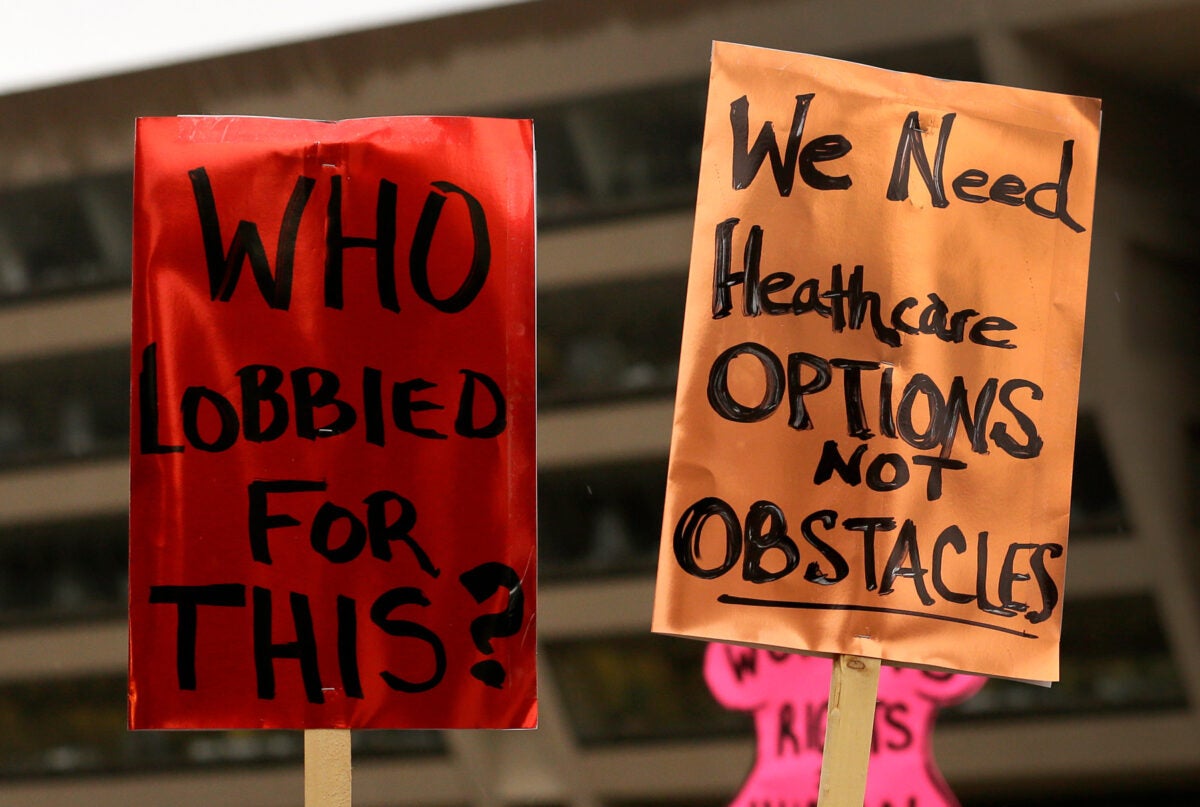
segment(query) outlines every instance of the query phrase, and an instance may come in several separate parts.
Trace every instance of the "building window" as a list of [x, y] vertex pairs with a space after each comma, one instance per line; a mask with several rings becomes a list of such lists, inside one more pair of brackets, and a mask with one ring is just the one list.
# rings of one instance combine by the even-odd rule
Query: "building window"
[[0, 626], [21, 625], [51, 620], [117, 618], [123, 615], [127, 598], [128, 542], [127, 518], [122, 515], [61, 523], [0, 528]]
[[706, 91], [705, 82], [696, 81], [683, 84], [634, 90], [507, 113], [535, 119], [538, 168], [538, 215], [540, 225], [550, 226], [685, 207], [694, 203], [698, 177]]
[[121, 347], [85, 353], [16, 362], [0, 366], [0, 462], [7, 466], [120, 454], [128, 450], [129, 408], [129, 358], [127, 348]]
[[543, 408], [651, 396], [670, 396], [675, 388], [682, 331], [686, 281], [682, 275], [578, 286], [544, 291], [539, 297], [538, 373], [539, 403]]
[[[7, 683], [0, 686], [0, 724], [11, 728], [0, 736], [0, 777], [51, 776], [79, 776], [91, 774], [299, 762], [304, 757], [302, 732], [250, 730], [238, 731], [128, 731], [126, 727], [126, 681], [124, 676], [99, 676], [67, 680]], [[439, 754], [446, 750], [440, 733], [433, 731], [373, 731], [352, 733], [352, 745], [355, 758], [384, 755]]]
[[0, 193], [0, 302], [60, 293], [128, 284], [131, 270], [132, 173], [122, 173], [85, 178]]
[[539, 476], [539, 554], [543, 578], [550, 579], [587, 574], [652, 573], [657, 556], [666, 482], [666, 460], [660, 458], [543, 471]]
[[[653, 574], [658, 555], [666, 486], [667, 460], [663, 456], [552, 469], [539, 473], [539, 548], [543, 578], [550, 580], [588, 575]], [[1075, 477], [1072, 493], [1072, 533], [1084, 538], [1114, 534], [1126, 534], [1124, 508], [1092, 418], [1081, 415], [1076, 448]]]
[[[582, 745], [599, 745], [630, 741], [666, 740], [697, 736], [752, 735], [749, 715], [722, 709], [708, 691], [702, 670], [706, 642], [647, 635], [562, 640], [547, 643], [545, 650], [563, 694], [566, 710]], [[1061, 681], [1050, 688], [994, 679], [972, 698], [941, 713], [945, 722], [987, 719], [1074, 716], [1186, 708], [1186, 697], [1150, 596], [1128, 596], [1077, 601], [1069, 608], [1062, 644]]]
[[1064, 610], [1060, 660], [1060, 680], [1050, 688], [992, 679], [975, 697], [942, 713], [944, 720], [1092, 715], [1120, 712], [1181, 709], [1187, 706], [1182, 680], [1171, 656], [1154, 601], [1151, 595], [1132, 595], [1068, 601]]
[[1090, 536], [1129, 535], [1130, 531], [1123, 500], [1119, 492], [1096, 418], [1089, 413], [1082, 412], [1078, 415], [1073, 465], [1070, 522], [1071, 535]]
[[548, 642], [545, 649], [563, 696], [566, 712], [582, 745], [597, 745], [631, 741], [663, 740], [736, 735], [750, 736], [754, 730], [750, 715], [724, 709], [711, 697], [703, 676], [704, 642], [648, 635], [637, 635]]
[[[535, 119], [538, 157], [538, 216], [543, 227], [692, 206], [696, 196], [708, 82], [698, 80], [664, 86], [638, 89], [549, 105], [534, 109], [507, 110], [505, 114]], [[868, 64], [956, 80], [985, 81], [976, 47], [969, 40], [953, 40], [920, 46], [849, 54], [845, 58]]]

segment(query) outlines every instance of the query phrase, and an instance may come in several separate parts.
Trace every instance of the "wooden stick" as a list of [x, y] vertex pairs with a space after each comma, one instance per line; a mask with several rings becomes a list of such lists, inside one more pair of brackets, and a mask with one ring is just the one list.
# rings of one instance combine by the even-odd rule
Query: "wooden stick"
[[305, 807], [351, 807], [351, 732], [347, 729], [316, 729], [304, 731], [305, 759]]
[[863, 807], [877, 693], [881, 664], [879, 659], [850, 655], [835, 656], [831, 681], [826, 733], [819, 792], [818, 807]]

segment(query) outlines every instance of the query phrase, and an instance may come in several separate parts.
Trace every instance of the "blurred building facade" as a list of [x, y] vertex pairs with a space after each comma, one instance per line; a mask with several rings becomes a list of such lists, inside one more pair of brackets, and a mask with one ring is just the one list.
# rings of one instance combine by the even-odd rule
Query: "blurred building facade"
[[669, 2], [539, 0], [532, 2], [0, 97], [0, 668], [0, 805], [239, 805], [267, 807], [302, 804], [302, 738], [298, 732], [126, 732], [124, 720], [130, 223], [133, 119], [139, 115], [244, 114], [331, 119], [396, 114], [488, 114], [535, 119], [539, 190], [539, 434], [542, 726], [537, 732], [355, 732], [355, 805], [719, 805], [731, 799], [751, 763], [755, 742], [747, 718], [720, 710], [704, 687], [700, 644], [648, 634], [710, 45], [714, 39], [821, 54], [905, 71], [1101, 97], [1105, 107], [1077, 447], [1061, 683], [1048, 690], [996, 681], [941, 721], [937, 742], [940, 766], [965, 805], [1193, 803], [1200, 790], [1200, 378], [1200, 203], [1194, 189], [1200, 180], [1200, 3], [1159, 0], [801, 0], [705, 0]]

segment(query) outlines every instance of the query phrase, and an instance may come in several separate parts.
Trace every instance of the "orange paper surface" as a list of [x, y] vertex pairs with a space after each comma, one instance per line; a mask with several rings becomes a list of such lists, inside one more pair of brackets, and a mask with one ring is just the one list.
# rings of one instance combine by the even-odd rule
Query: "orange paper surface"
[[653, 628], [656, 632], [822, 653], [842, 653], [1034, 681], [1057, 681], [1073, 449], [1100, 114], [1099, 101], [995, 86], [942, 81], [805, 55], [716, 43], [713, 56]]

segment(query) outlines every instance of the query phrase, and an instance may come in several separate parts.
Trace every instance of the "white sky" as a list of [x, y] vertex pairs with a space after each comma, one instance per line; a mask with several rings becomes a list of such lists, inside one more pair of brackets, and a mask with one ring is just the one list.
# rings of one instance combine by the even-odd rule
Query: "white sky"
[[517, 0], [200, 0], [3, 0], [4, 9], [0, 13], [0, 94], [280, 44], [509, 3]]

